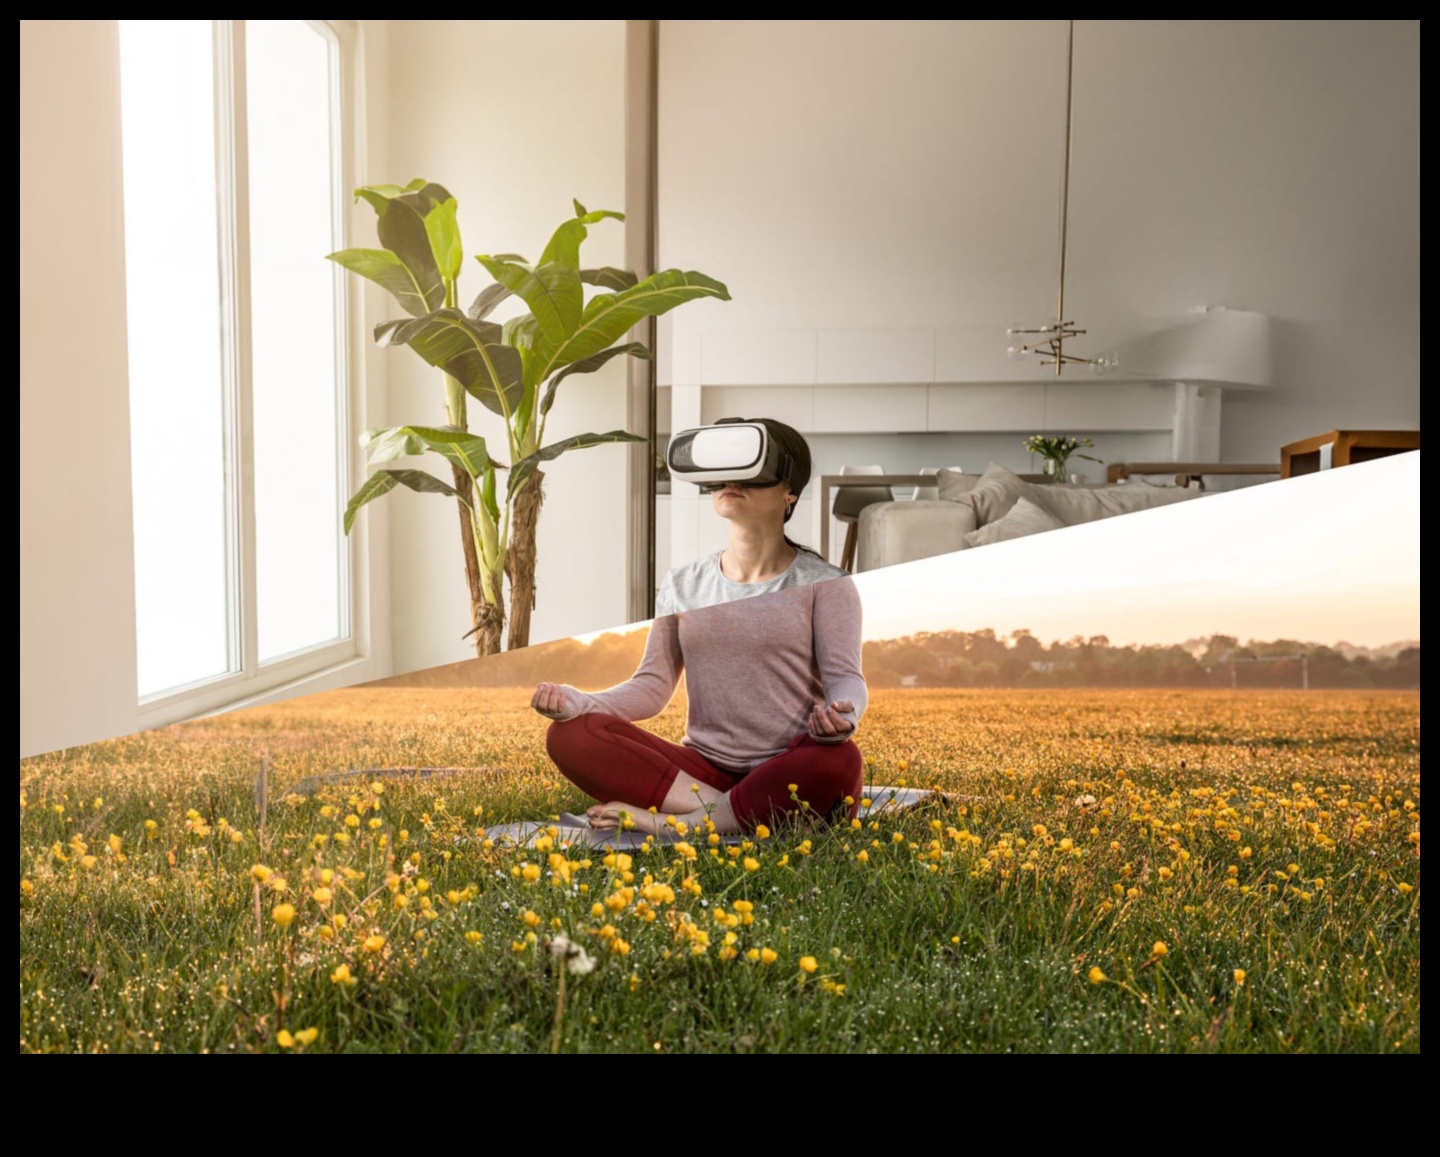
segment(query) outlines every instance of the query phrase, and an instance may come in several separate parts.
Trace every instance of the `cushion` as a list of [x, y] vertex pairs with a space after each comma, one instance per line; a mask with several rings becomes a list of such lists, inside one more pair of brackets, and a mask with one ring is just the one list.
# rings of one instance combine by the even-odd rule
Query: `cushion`
[[1017, 538], [1047, 530], [1062, 528], [1065, 524], [1062, 520], [1027, 498], [1021, 496], [1004, 516], [962, 536], [967, 545], [973, 547]]
[[1031, 487], [1031, 496], [1035, 502], [1065, 525], [1074, 525], [1122, 514], [1202, 497], [1203, 491], [1196, 489], [1115, 484], [1098, 487], [1079, 487], [1060, 485]]
[[[1126, 484], [1141, 485], [1159, 489], [1176, 489], [1176, 475], [1170, 473], [1163, 475], [1132, 475]], [[1192, 475], [1186, 489], [1201, 489], [1200, 480]]]
[[981, 475], [943, 467], [936, 474], [936, 488], [940, 499], [955, 501], [959, 496], [972, 490], [980, 480]]
[[[1199, 489], [1209, 493], [1232, 491], [1278, 479], [1280, 474], [1276, 473], [1236, 474], [1210, 473], [1190, 474], [1189, 489]], [[1132, 475], [1131, 481], [1158, 488], [1173, 488], [1175, 484], [1175, 474], [1150, 476]]]
[[1024, 481], [1007, 468], [992, 462], [974, 485], [961, 490], [955, 480], [965, 475], [954, 475], [947, 471], [940, 471], [938, 487], [941, 499], [955, 501], [969, 506], [975, 511], [977, 523], [980, 527], [1004, 517], [1020, 498], [1035, 489], [1035, 485]]
[[1265, 474], [1205, 474], [1201, 476], [1201, 489], [1213, 493], [1232, 491], [1276, 480], [1280, 477], [1278, 473], [1267, 473]]

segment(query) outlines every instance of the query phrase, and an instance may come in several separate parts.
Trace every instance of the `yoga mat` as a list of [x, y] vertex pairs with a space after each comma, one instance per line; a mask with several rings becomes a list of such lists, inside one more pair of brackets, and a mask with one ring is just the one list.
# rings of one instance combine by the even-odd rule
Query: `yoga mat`
[[[550, 835], [553, 828], [557, 849], [632, 850], [639, 848], [647, 838], [642, 832], [593, 831], [583, 815], [563, 813], [558, 818], [496, 825], [486, 829], [486, 837], [515, 847], [533, 847], [537, 838]], [[862, 798], [872, 800], [871, 806], [862, 810], [862, 815], [898, 814], [909, 810], [930, 799], [943, 800], [947, 798], [941, 793], [924, 789], [873, 784], [864, 788]], [[671, 844], [686, 838], [667, 828], [651, 840], [655, 844]], [[721, 836], [722, 844], [737, 844], [750, 837], [746, 833]]]

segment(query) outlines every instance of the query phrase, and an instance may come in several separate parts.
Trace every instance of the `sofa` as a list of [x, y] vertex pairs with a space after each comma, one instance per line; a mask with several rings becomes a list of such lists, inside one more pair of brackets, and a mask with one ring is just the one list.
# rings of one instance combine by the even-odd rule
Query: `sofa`
[[1017, 538], [1049, 530], [1199, 498], [1208, 491], [1200, 482], [1187, 486], [1157, 485], [1137, 477], [1124, 482], [1095, 486], [1029, 482], [1004, 467], [992, 462], [982, 475], [947, 469], [937, 473], [938, 499], [873, 503], [860, 513], [856, 571], [864, 571]]

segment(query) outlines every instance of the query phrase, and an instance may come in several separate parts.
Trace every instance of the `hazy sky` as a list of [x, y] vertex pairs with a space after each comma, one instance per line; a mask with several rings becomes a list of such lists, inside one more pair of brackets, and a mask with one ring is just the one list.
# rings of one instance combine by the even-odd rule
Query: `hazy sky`
[[867, 638], [888, 638], [924, 631], [1027, 628], [1044, 640], [1103, 634], [1115, 644], [1174, 643], [1218, 633], [1265, 640], [1280, 638], [1373, 646], [1420, 637], [1419, 456], [1418, 452], [1267, 484], [859, 575]]

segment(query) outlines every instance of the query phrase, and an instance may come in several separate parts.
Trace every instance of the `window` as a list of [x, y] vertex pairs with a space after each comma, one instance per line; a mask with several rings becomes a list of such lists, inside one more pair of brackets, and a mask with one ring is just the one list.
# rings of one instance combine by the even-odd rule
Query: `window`
[[120, 21], [121, 81], [139, 688], [142, 706], [211, 709], [333, 665], [353, 655], [350, 548], [340, 524], [348, 489], [349, 418], [343, 272], [323, 257], [344, 246], [339, 38], [324, 21]]

